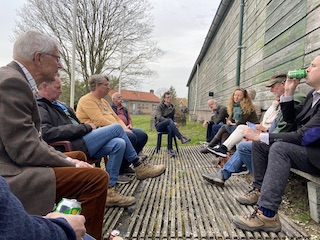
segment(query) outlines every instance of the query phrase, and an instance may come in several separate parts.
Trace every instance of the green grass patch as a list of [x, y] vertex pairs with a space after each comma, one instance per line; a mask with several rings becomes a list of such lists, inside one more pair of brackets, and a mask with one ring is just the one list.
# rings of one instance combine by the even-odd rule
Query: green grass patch
[[[180, 126], [179, 129], [182, 135], [191, 138], [190, 142], [184, 145], [185, 146], [189, 146], [198, 145], [200, 141], [205, 141], [206, 137], [206, 128], [203, 127], [201, 123], [195, 122], [190, 122], [188, 120], [185, 126]], [[146, 145], [147, 146], [156, 146], [157, 136], [157, 132], [154, 127], [152, 130], [150, 126], [150, 122], [151, 118], [150, 115], [131, 115], [132, 121], [133, 121], [133, 125], [135, 128], [139, 128], [146, 132], [148, 135], [148, 141]], [[166, 137], [162, 138], [166, 141]]]

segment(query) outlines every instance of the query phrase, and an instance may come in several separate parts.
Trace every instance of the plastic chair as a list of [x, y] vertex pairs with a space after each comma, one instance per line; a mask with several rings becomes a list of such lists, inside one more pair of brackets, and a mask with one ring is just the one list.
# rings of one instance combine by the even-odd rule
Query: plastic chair
[[[158, 153], [161, 147], [162, 137], [163, 134], [168, 134], [168, 132], [158, 132], [157, 135], [158, 133], [157, 138], [157, 143], [155, 151], [156, 149], [156, 153]], [[177, 139], [175, 135], [173, 137], [175, 145], [177, 152], [178, 154], [179, 152], [178, 146], [177, 142]]]

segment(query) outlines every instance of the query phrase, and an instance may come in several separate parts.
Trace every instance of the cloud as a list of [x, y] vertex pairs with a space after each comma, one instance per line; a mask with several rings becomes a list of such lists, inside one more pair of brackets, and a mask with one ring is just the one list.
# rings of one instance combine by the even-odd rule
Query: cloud
[[169, 0], [150, 0], [154, 7], [152, 13], [154, 17], [154, 37], [160, 47], [165, 53], [157, 63], [153, 63], [149, 65], [150, 67], [158, 72], [158, 76], [150, 83], [155, 89], [164, 87], [168, 88], [172, 85], [176, 90], [178, 97], [187, 97], [187, 89], [186, 84], [194, 64], [203, 44], [205, 38], [212, 22], [216, 11], [221, 1], [203, 0], [199, 1], [195, 0], [179, 0], [175, 1]]

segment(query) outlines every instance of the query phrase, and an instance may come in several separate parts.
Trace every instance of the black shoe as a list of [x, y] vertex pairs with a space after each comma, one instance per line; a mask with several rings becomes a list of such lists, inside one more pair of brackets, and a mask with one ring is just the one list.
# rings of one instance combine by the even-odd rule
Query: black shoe
[[124, 168], [126, 169], [121, 170], [120, 175], [135, 175], [135, 170], [129, 166], [130, 167]]
[[186, 143], [190, 142], [191, 139], [189, 138], [185, 138], [187, 137], [182, 136], [180, 140], [182, 144], [186, 144]]
[[125, 184], [130, 183], [133, 179], [125, 175], [119, 175], [118, 178], [117, 183], [120, 184]]
[[242, 165], [238, 171], [233, 173], [232, 172], [232, 176], [241, 175], [245, 175], [249, 173], [249, 171], [245, 165]]
[[172, 159], [173, 158], [175, 157], [175, 154], [173, 150], [172, 149], [168, 149], [168, 153]]
[[200, 153], [205, 154], [210, 153], [208, 149], [206, 148], [202, 148], [200, 151]]
[[141, 154], [139, 155], [138, 156], [140, 160], [140, 161], [144, 161], [149, 157], [147, 155]]
[[214, 148], [208, 147], [207, 149], [211, 152], [218, 156], [225, 157], [227, 157], [227, 147], [224, 145], [222, 145], [218, 148]]
[[202, 174], [202, 176], [204, 179], [212, 184], [213, 184], [223, 187], [224, 185], [225, 179], [224, 181], [223, 173], [220, 171], [217, 172], [213, 174], [208, 174], [206, 173]]

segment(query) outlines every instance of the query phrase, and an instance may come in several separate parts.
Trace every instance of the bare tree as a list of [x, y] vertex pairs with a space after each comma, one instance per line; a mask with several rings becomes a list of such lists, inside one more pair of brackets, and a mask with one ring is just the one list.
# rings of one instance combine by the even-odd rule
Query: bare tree
[[[77, 78], [85, 80], [87, 91], [89, 91], [87, 81], [89, 76], [93, 74], [103, 73], [112, 76], [113, 79], [117, 79], [115, 86], [117, 85], [119, 80], [120, 62], [121, 51], [123, 51], [123, 69], [121, 86], [125, 87], [136, 86], [144, 79], [154, 74], [147, 66], [146, 63], [154, 61], [163, 53], [152, 39], [153, 20], [150, 14], [152, 7], [148, 0], [78, 0], [76, 27], [77, 27], [76, 48], [76, 68]], [[71, 78], [72, 23], [73, 9], [73, 0], [30, 0], [18, 11], [20, 18], [16, 22], [15, 35], [30, 29], [36, 29], [46, 33], [54, 37], [59, 41], [61, 49], [61, 54], [64, 64], [64, 69]], [[122, 44], [122, 36], [125, 38]]]

